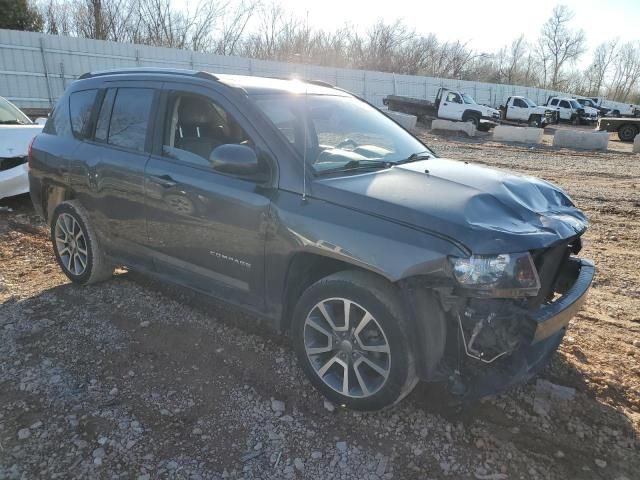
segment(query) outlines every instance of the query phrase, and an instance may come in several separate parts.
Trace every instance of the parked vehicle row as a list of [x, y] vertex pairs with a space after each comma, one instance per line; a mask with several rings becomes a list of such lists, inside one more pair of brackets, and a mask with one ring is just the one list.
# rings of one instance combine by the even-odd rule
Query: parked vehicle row
[[[124, 265], [236, 304], [273, 322], [280, 331], [290, 331], [299, 362], [313, 385], [335, 403], [359, 410], [376, 410], [399, 402], [421, 380], [448, 382], [451, 390], [467, 399], [477, 399], [528, 379], [548, 361], [563, 339], [569, 321], [583, 304], [594, 274], [594, 264], [577, 257], [588, 221], [563, 190], [545, 181], [441, 157], [377, 109], [342, 90], [307, 82], [189, 71], [141, 69], [87, 74], [69, 87], [31, 147], [29, 179], [33, 205], [50, 226], [53, 251], [63, 272], [74, 282], [85, 285], [110, 278], [115, 265]], [[443, 92], [438, 109], [457, 102]], [[475, 103], [461, 103], [464, 108], [477, 109]]]

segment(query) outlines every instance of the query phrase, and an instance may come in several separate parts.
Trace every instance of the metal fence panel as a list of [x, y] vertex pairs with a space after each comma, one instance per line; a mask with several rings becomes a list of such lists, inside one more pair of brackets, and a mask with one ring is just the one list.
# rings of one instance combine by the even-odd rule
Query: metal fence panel
[[49, 108], [72, 81], [87, 72], [114, 68], [147, 67], [182, 68], [222, 73], [291, 78], [295, 77], [322, 80], [352, 92], [377, 106], [382, 106], [384, 97], [393, 94], [433, 100], [439, 87], [455, 88], [473, 96], [477, 102], [496, 107], [503, 104], [510, 95], [523, 95], [540, 104], [546, 102], [547, 96], [560, 93], [537, 88], [408, 75], [397, 75], [392, 73], [338, 68], [244, 58], [165, 48], [7, 30], [0, 29], [0, 95], [7, 98], [23, 108]]

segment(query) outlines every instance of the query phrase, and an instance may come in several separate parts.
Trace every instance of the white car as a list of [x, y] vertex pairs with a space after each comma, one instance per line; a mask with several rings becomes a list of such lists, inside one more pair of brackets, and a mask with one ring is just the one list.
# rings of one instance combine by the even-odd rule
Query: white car
[[31, 141], [43, 128], [43, 119], [38, 119], [38, 123], [34, 123], [21, 111], [14, 105], [4, 98], [0, 96], [0, 199], [29, 192], [27, 157], [28, 146]]

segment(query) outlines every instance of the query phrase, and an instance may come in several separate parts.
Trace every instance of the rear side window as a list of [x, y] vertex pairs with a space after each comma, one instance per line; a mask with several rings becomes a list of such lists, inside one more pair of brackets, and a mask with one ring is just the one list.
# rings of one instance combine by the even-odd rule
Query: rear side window
[[558, 100], [556, 99], [555, 99], [551, 101], [551, 105], [554, 106], [558, 104]]
[[70, 120], [68, 106], [68, 101], [66, 101], [66, 97], [61, 97], [56, 104], [48, 119], [43, 129], [43, 133], [64, 137], [70, 137], [71, 133]]
[[116, 94], [112, 110], [107, 139], [108, 144], [115, 145], [139, 151], [144, 151], [146, 135], [153, 98], [154, 93], [154, 89], [138, 88], [118, 88]]
[[87, 132], [86, 128], [90, 118], [97, 93], [96, 89], [86, 90], [71, 93], [69, 103], [69, 109], [72, 131], [77, 138], [83, 138]]

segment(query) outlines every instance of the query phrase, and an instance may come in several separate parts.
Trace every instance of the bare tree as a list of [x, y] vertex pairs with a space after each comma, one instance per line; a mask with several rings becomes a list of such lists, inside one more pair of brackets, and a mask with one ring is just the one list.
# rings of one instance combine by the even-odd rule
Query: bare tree
[[562, 70], [564, 66], [575, 62], [586, 51], [586, 38], [583, 30], [570, 30], [569, 25], [575, 14], [564, 5], [557, 5], [553, 10], [552, 16], [545, 23], [542, 28], [538, 44], [539, 54], [544, 65], [545, 73], [550, 75], [550, 87], [556, 89], [561, 88], [563, 83]]
[[589, 95], [599, 96], [605, 84], [606, 77], [610, 70], [612, 64], [618, 54], [618, 39], [614, 39], [598, 45], [594, 51], [592, 62], [586, 70], [585, 74], [588, 84], [587, 90]]
[[618, 53], [613, 62], [613, 78], [609, 87], [609, 91], [608, 96], [612, 98], [626, 103], [634, 93], [634, 91], [638, 86], [640, 75], [640, 42], [629, 42], [621, 45]]

